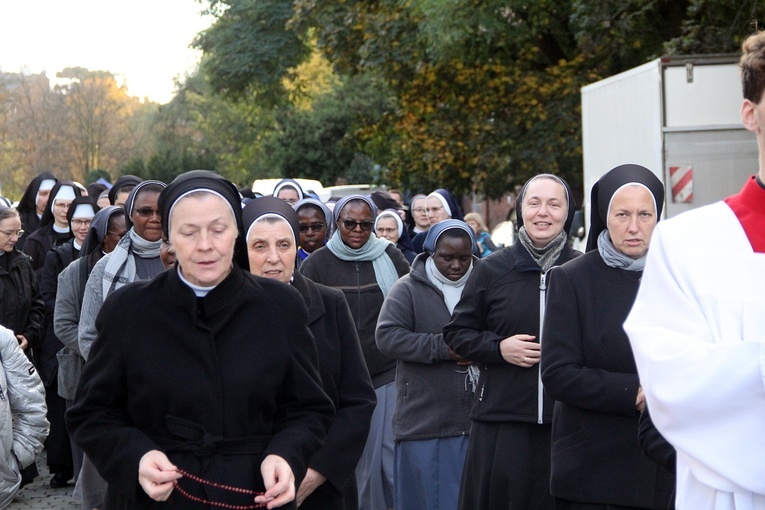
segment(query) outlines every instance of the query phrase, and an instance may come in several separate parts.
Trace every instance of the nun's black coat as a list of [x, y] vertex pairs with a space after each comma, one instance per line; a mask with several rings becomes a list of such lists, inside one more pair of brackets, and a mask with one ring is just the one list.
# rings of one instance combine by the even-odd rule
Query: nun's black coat
[[375, 393], [364, 360], [352, 316], [342, 291], [315, 283], [299, 273], [295, 272], [292, 284], [302, 295], [308, 308], [308, 323], [315, 340], [319, 355], [320, 372], [324, 389], [335, 405], [336, 412], [323, 447], [311, 458], [308, 465], [326, 477], [327, 481], [315, 490], [301, 505], [302, 509], [328, 510], [332, 508], [349, 509], [357, 507], [357, 493], [353, 474], [365, 444], [375, 405]]
[[[167, 504], [150, 501], [138, 484], [138, 462], [147, 451], [161, 449], [178, 468], [226, 485], [263, 491], [260, 463], [267, 454], [278, 454], [290, 464], [298, 484], [304, 476], [307, 460], [317, 451], [333, 415], [333, 406], [321, 387], [315, 343], [307, 325], [307, 310], [298, 292], [283, 283], [255, 277], [237, 267], [204, 298], [197, 298], [173, 268], [150, 280], [131, 283], [107, 297], [96, 320], [98, 335], [82, 374], [75, 404], [67, 414], [67, 423], [77, 444], [81, 446], [109, 485], [104, 509], [160, 508], [167, 509], [207, 508], [184, 498], [176, 489]], [[223, 492], [183, 479], [179, 483], [187, 491], [201, 498], [237, 504], [252, 504], [252, 497]]]
[[640, 414], [635, 407], [640, 382], [628, 338], [622, 326], [635, 300], [642, 272], [608, 267], [596, 249], [580, 257], [552, 270], [549, 279], [542, 352], [542, 380], [547, 393], [555, 399], [552, 440], [551, 490], [554, 496], [571, 501], [645, 508], [667, 508], [674, 486], [674, 475], [643, 456], [638, 439], [638, 425]]

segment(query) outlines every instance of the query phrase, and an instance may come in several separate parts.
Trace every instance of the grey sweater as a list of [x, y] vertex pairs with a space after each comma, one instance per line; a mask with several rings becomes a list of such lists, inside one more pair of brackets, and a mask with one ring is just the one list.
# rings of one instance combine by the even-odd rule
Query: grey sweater
[[[96, 318], [105, 298], [102, 283], [106, 266], [112, 253], [106, 255], [96, 263], [88, 279], [82, 303], [78, 333], [79, 350], [82, 357], [87, 361], [91, 346], [97, 335], [95, 324]], [[136, 256], [136, 271], [139, 278], [149, 279], [162, 272], [161, 262], [158, 257], [144, 259]]]
[[429, 280], [424, 268], [428, 253], [422, 253], [416, 257], [410, 273], [397, 281], [383, 304], [376, 329], [376, 343], [381, 352], [397, 360], [396, 365], [397, 402], [393, 420], [395, 440], [419, 440], [467, 435], [470, 429], [469, 415], [474, 393], [468, 380], [467, 367], [458, 365], [450, 356], [448, 348], [443, 338], [442, 328], [451, 319], [442, 294]]

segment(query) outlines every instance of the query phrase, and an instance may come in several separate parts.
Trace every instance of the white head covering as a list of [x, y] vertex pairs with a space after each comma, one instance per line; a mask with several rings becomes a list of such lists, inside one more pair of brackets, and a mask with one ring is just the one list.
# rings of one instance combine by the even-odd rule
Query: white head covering
[[94, 207], [90, 204], [85, 203], [81, 203], [76, 206], [71, 218], [79, 218], [92, 219], [95, 215]]
[[76, 197], [73, 187], [69, 185], [65, 185], [60, 187], [56, 195], [53, 199], [49, 201], [49, 206], [52, 213], [53, 211], [53, 207], [57, 199], [58, 200], [74, 200]]

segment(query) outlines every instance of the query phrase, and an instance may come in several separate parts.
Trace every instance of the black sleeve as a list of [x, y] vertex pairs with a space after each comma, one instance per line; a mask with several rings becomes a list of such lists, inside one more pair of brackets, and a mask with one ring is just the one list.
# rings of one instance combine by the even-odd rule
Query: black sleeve
[[[565, 266], [551, 269], [548, 283], [547, 298], [543, 329], [541, 369], [544, 388], [552, 398], [570, 405], [593, 411], [631, 416], [636, 413], [635, 405], [640, 383], [638, 374], [622, 373], [586, 365], [587, 336], [592, 325], [588, 325], [579, 301], [588, 299], [587, 295], [580, 295]], [[603, 310], [602, 314], [609, 314], [608, 310]]]
[[668, 470], [672, 473], [676, 473], [676, 452], [674, 448], [661, 434], [654, 425], [650, 416], [648, 406], [646, 406], [641, 414], [639, 421], [638, 440], [643, 454], [649, 459]]

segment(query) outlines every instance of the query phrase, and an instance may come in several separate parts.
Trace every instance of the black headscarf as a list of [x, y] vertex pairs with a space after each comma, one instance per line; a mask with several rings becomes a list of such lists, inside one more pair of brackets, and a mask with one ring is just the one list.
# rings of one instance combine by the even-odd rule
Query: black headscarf
[[204, 170], [193, 170], [177, 176], [162, 192], [159, 197], [158, 206], [162, 220], [162, 226], [165, 236], [172, 242], [169, 236], [169, 218], [172, 207], [181, 197], [191, 192], [209, 190], [221, 196], [231, 206], [236, 222], [239, 234], [236, 240], [234, 250], [233, 262], [243, 269], [249, 270], [249, 266], [243, 228], [240, 197], [239, 192], [235, 185], [215, 172]]
[[433, 192], [443, 197], [449, 207], [451, 213], [449, 218], [457, 220], [464, 221], [464, 217], [461, 208], [452, 194], [448, 190], [444, 189], [438, 189]]
[[280, 190], [287, 187], [294, 188], [298, 195], [298, 200], [301, 200], [306, 197], [305, 193], [300, 185], [296, 180], [289, 178], [284, 178], [276, 184], [272, 196], [276, 198]]
[[66, 215], [70, 228], [70, 232], [72, 231], [71, 226], [71, 222], [74, 217], [75, 211], [78, 205], [83, 204], [87, 204], [93, 207], [94, 215], [101, 209], [97, 205], [96, 201], [93, 197], [85, 196], [79, 196], [74, 199], [71, 203]]
[[17, 207], [16, 208], [20, 214], [25, 214], [29, 212], [36, 212], [36, 200], [38, 191], [43, 180], [50, 179], [58, 181], [57, 177], [52, 172], [42, 172], [30, 182], [21, 198]]
[[123, 175], [118, 178], [114, 184], [109, 190], [108, 196], [110, 204], [114, 205], [115, 203], [116, 197], [120, 189], [129, 186], [135, 186], [142, 182], [142, 179], [134, 175]]
[[75, 198], [82, 196], [80, 188], [71, 181], [58, 181], [51, 191], [49, 200], [41, 218], [40, 227], [42, 227], [53, 224], [55, 219], [52, 211], [55, 198], [61, 188], [67, 186], [73, 188]]
[[245, 236], [254, 222], [259, 218], [267, 214], [275, 214], [284, 218], [289, 224], [295, 237], [296, 243], [296, 248], [300, 238], [300, 231], [299, 218], [297, 212], [284, 200], [273, 197], [266, 197], [255, 198], [249, 202], [242, 211]]
[[109, 206], [97, 211], [92, 221], [86, 237], [81, 248], [80, 253], [80, 257], [86, 257], [102, 246], [104, 239], [108, 232], [109, 222], [112, 216], [120, 213], [124, 214], [124, 208], [117, 206]]
[[568, 212], [566, 221], [564, 224], [564, 230], [568, 235], [570, 232], [577, 206], [576, 202], [573, 196], [570, 188], [566, 181], [559, 177], [552, 174], [540, 174], [533, 177], [525, 183], [516, 201], [516, 229], [520, 229], [523, 225], [522, 206], [524, 197], [529, 184], [535, 180], [541, 178], [548, 178], [558, 182], [563, 186], [566, 192], [568, 207]]
[[586, 252], [598, 248], [597, 241], [601, 232], [607, 228], [608, 211], [613, 195], [623, 186], [632, 183], [640, 184], [646, 187], [653, 196], [656, 207], [657, 222], [660, 217], [663, 209], [664, 193], [664, 187], [660, 179], [652, 172], [643, 166], [632, 164], [626, 164], [615, 167], [600, 178], [593, 186], [591, 192], [590, 209], [590, 224], [587, 241]]

